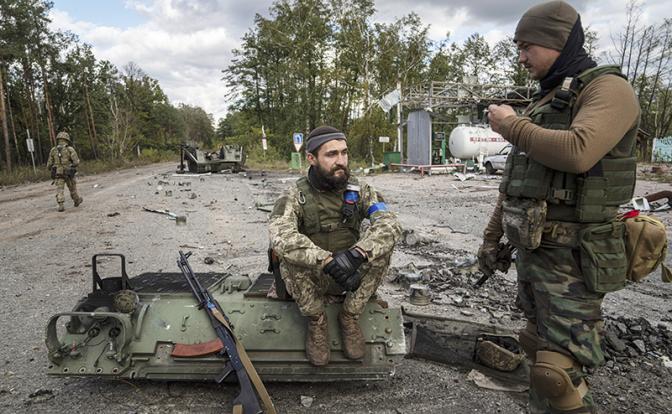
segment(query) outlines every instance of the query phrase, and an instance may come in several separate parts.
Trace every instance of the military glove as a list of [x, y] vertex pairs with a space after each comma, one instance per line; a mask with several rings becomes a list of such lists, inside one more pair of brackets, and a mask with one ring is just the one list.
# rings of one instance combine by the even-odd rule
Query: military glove
[[366, 257], [359, 252], [356, 248], [353, 248], [348, 250], [337, 252], [332, 255], [332, 260], [324, 266], [324, 272], [331, 276], [338, 284], [344, 287], [348, 284], [348, 280], [366, 260]]
[[344, 289], [348, 291], [353, 292], [358, 289], [361, 283], [361, 275], [359, 271], [356, 271], [348, 277], [344, 282], [340, 283], [339, 283]]
[[512, 257], [514, 249], [510, 243], [502, 244], [504, 243], [499, 243], [497, 247], [495, 270], [498, 270], [504, 273], [507, 273], [511, 265], [512, 261]]
[[477, 255], [479, 267], [479, 270], [487, 275], [493, 274], [496, 269], [497, 260], [498, 244], [497, 242], [488, 240], [484, 240], [483, 244], [479, 248]]

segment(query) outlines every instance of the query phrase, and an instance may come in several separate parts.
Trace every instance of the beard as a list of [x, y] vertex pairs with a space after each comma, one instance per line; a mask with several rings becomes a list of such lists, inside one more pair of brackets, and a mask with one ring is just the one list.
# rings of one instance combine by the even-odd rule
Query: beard
[[[345, 189], [350, 177], [350, 172], [347, 166], [335, 165], [329, 170], [324, 169], [320, 164], [314, 166], [310, 169], [314, 172], [314, 176], [317, 182], [318, 186], [325, 190], [341, 190]], [[339, 171], [343, 171], [343, 175], [335, 175]]]

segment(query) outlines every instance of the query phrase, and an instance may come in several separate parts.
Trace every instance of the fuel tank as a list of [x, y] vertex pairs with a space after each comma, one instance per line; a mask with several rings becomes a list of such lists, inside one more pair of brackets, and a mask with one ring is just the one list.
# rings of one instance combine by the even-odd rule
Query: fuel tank
[[454, 128], [449, 137], [449, 150], [452, 156], [463, 159], [466, 159], [495, 154], [508, 144], [501, 135], [495, 132], [488, 126], [467, 126], [461, 125]]
[[[119, 254], [94, 255], [92, 260], [93, 286], [91, 293], [79, 300], [71, 311], [54, 314], [47, 323], [46, 336], [49, 363], [46, 371], [50, 376], [107, 377], [130, 379], [211, 381], [220, 375], [228, 358], [218, 350], [216, 335], [205, 311], [200, 309], [182, 273], [146, 273], [130, 278], [126, 273], [124, 256]], [[357, 362], [343, 356], [337, 317], [343, 298], [337, 296], [327, 305], [331, 358], [328, 366], [316, 367], [310, 365], [305, 355], [306, 318], [302, 317], [293, 299], [282, 300], [267, 297], [275, 278], [272, 273], [263, 273], [253, 280], [249, 276], [224, 273], [197, 273], [197, 277], [219, 304], [233, 325], [233, 331], [246, 350], [263, 381], [325, 381], [382, 380], [394, 374], [395, 366], [406, 355], [406, 344], [400, 308], [387, 308], [385, 302], [371, 300], [359, 320], [366, 340], [366, 356]], [[99, 256], [117, 256], [121, 262], [121, 276], [100, 278], [96, 263]]]

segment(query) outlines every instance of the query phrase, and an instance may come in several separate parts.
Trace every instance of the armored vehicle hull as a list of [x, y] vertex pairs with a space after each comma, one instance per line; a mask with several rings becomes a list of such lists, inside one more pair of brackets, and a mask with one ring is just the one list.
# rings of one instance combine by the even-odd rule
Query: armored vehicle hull
[[[159, 380], [186, 380], [207, 381], [216, 379], [222, 372], [227, 358], [219, 352], [221, 346], [204, 311], [199, 308], [182, 275], [178, 273], [147, 273], [128, 279], [122, 257], [122, 277], [101, 279], [96, 268], [96, 255], [93, 259], [93, 291], [77, 303], [72, 311], [56, 314], [49, 320], [46, 335], [49, 361], [48, 374], [54, 376], [85, 376]], [[325, 367], [313, 367], [306, 359], [304, 341], [307, 323], [293, 301], [267, 298], [267, 293], [273, 282], [273, 274], [262, 274], [252, 283], [249, 277], [214, 273], [196, 275], [219, 303], [233, 325], [234, 332], [245, 348], [262, 379], [266, 381], [308, 381], [381, 380], [393, 374], [395, 366], [406, 354], [406, 346], [400, 309], [388, 309], [382, 302], [369, 302], [360, 321], [366, 340], [366, 355], [360, 362], [344, 358], [337, 320], [340, 303], [327, 305], [331, 351], [331, 362]]]
[[242, 146], [238, 145], [223, 145], [218, 152], [205, 152], [191, 146], [181, 145], [180, 162], [177, 173], [184, 173], [184, 165], [186, 161], [188, 171], [192, 173], [198, 173], [219, 172], [225, 170], [230, 170], [233, 172], [238, 172], [242, 170], [245, 163], [246, 157]]

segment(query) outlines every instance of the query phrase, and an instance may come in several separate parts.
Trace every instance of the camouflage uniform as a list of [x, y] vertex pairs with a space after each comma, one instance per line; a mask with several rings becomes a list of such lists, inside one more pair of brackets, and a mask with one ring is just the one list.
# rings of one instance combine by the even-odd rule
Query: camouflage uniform
[[78, 195], [76, 184], [76, 178], [68, 176], [66, 170], [70, 168], [74, 168], [78, 166], [80, 162], [77, 153], [73, 147], [69, 145], [70, 138], [68, 134], [62, 132], [57, 135], [58, 145], [52, 148], [49, 155], [47, 166], [50, 170], [55, 166], [56, 174], [54, 181], [57, 189], [56, 199], [59, 206], [59, 210], [62, 211], [65, 199], [64, 192], [64, 187], [67, 184], [71, 197], [76, 207], [84, 200]]
[[[345, 225], [340, 225], [340, 220], [343, 192], [323, 192], [316, 189], [310, 184], [309, 191], [316, 200], [314, 204], [306, 203], [306, 195], [299, 185], [293, 187], [277, 201], [271, 216], [269, 230], [272, 247], [280, 259], [280, 271], [288, 290], [305, 316], [316, 316], [324, 310], [325, 297], [327, 293], [339, 294], [343, 291], [330, 277], [322, 272], [323, 261], [335, 251], [344, 250], [355, 246], [360, 248], [367, 253], [368, 261], [361, 266], [359, 270], [362, 276], [362, 282], [358, 289], [347, 294], [343, 307], [347, 312], [357, 315], [361, 314], [366, 303], [382, 282], [388, 269], [393, 248], [401, 234], [401, 228], [395, 215], [387, 211], [377, 211], [369, 213], [371, 207], [382, 201], [373, 188], [352, 178], [349, 183], [359, 184], [361, 191], [357, 208], [361, 218], [368, 218], [371, 224], [359, 238], [360, 228], [345, 229]], [[305, 226], [308, 207], [318, 210], [321, 223], [321, 231], [310, 236]], [[304, 184], [309, 181], [302, 178]]]

